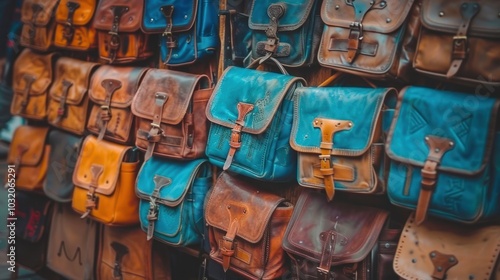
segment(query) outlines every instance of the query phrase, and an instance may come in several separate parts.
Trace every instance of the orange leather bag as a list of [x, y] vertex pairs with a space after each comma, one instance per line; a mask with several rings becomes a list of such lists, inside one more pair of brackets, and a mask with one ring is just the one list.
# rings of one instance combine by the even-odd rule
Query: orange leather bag
[[96, 47], [97, 43], [96, 33], [95, 29], [90, 25], [95, 12], [97, 4], [97, 0], [60, 0], [56, 13], [56, 23], [54, 41], [54, 46], [65, 49], [81, 51], [85, 51]]
[[21, 45], [41, 51], [48, 51], [53, 45], [53, 40], [55, 28], [55, 21], [54, 16], [59, 0], [24, 0], [21, 9], [21, 20], [23, 24], [20, 41]]

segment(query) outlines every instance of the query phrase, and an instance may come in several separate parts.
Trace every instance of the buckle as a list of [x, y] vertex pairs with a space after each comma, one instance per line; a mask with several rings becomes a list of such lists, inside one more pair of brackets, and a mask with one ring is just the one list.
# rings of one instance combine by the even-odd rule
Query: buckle
[[359, 32], [356, 37], [355, 40], [356, 39], [360, 41], [363, 40], [363, 24], [360, 22], [351, 22], [350, 26], [349, 24], [350, 30], [349, 39], [354, 39], [354, 38], [351, 37], [352, 32], [355, 31]]
[[150, 221], [154, 221], [158, 219], [157, 215], [158, 213], [158, 206], [156, 203], [155, 198], [151, 197], [150, 203], [149, 203], [150, 205], [147, 216], [147, 220]]
[[329, 270], [319, 267], [317, 267], [317, 270], [319, 274], [323, 276], [327, 276], [329, 274]]

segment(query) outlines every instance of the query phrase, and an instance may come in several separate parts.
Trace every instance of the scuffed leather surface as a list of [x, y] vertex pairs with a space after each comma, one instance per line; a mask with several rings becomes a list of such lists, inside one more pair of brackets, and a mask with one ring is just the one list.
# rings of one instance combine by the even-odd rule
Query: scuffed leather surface
[[160, 8], [166, 6], [173, 6], [172, 21], [172, 31], [181, 32], [186, 31], [192, 28], [197, 16], [197, 8], [201, 1], [197, 0], [146, 0], [144, 6], [144, 13], [142, 21], [142, 28], [146, 33], [150, 32], [161, 33], [165, 30], [167, 23], [166, 19]]
[[[55, 27], [54, 15], [59, 1], [57, 0], [27, 0], [23, 2], [21, 9], [21, 20], [23, 24], [20, 41], [21, 45], [41, 51], [48, 51], [53, 43], [53, 38]], [[41, 10], [35, 18], [33, 18], [33, 5], [37, 5], [41, 6]], [[30, 39], [31, 23], [34, 27], [35, 35], [33, 41]]]
[[114, 16], [113, 12], [112, 7], [117, 6], [125, 6], [129, 8], [127, 12], [123, 13], [120, 19], [119, 24], [119, 31], [124, 32], [135, 32], [139, 30], [141, 25], [142, 16], [143, 10], [143, 1], [123, 0], [100, 0], [97, 8], [93, 22], [94, 28], [107, 31], [111, 30], [113, 23]]
[[[139, 60], [143, 60], [153, 55], [153, 51], [150, 47], [151, 42], [149, 36], [141, 33], [141, 32], [130, 33], [120, 32], [119, 30], [119, 35], [121, 47], [117, 50], [117, 56], [113, 63], [118, 64], [128, 63], [135, 62]], [[108, 47], [108, 43], [111, 37], [112, 36], [108, 34], [109, 30], [107, 31], [98, 31], [98, 50], [100, 58], [109, 63], [111, 62], [110, 58], [110, 53]]]
[[[59, 4], [56, 11], [56, 27], [54, 39], [54, 45], [60, 48], [75, 50], [87, 50], [91, 48], [95, 48], [97, 43], [96, 30], [91, 25], [94, 14], [96, 10], [98, 0], [60, 0]], [[66, 25], [68, 18], [68, 10], [67, 3], [69, 2], [78, 3], [79, 7], [75, 11], [72, 18], [72, 28], [74, 33], [72, 41], [68, 43], [66, 38], [63, 36], [64, 32], [64, 26]]]

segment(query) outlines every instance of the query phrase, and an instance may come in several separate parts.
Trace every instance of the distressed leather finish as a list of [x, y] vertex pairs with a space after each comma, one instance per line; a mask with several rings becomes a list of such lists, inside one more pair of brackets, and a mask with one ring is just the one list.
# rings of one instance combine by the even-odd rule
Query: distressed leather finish
[[97, 63], [86, 62], [67, 57], [61, 57], [56, 63], [55, 76], [54, 81], [50, 89], [50, 99], [48, 109], [48, 120], [49, 124], [60, 129], [79, 135], [83, 135], [88, 118], [89, 101], [88, 94], [90, 79], [94, 69], [98, 67]]
[[42, 191], [44, 181], [46, 177], [49, 161], [50, 146], [47, 143], [47, 136], [49, 131], [49, 127], [39, 127], [25, 125], [17, 127], [14, 132], [10, 146], [7, 161], [8, 165], [14, 165], [16, 170], [15, 187], [20, 190], [29, 191]]
[[300, 185], [312, 188], [325, 189], [328, 200], [333, 199], [335, 190], [371, 194], [378, 194], [385, 193], [384, 172], [384, 135], [387, 131], [393, 115], [397, 97], [397, 91], [392, 88], [359, 88], [351, 87], [305, 88], [295, 90], [294, 118], [290, 140], [291, 147], [298, 152], [298, 165], [297, 180]]
[[205, 152], [209, 124], [205, 115], [207, 103], [213, 91], [209, 86], [209, 81], [207, 75], [198, 75], [163, 69], [150, 69], [144, 78], [132, 102], [132, 112], [138, 119], [136, 139], [136, 146], [146, 152], [146, 160], [153, 154], [160, 156], [178, 159], [193, 159], [203, 157]]
[[97, 279], [119, 279], [123, 280], [156, 279], [171, 280], [171, 274], [170, 263], [165, 251], [162, 252], [160, 247], [156, 246], [151, 241], [147, 241], [144, 232], [138, 227], [120, 227], [102, 226], [100, 231], [99, 252], [97, 268]]
[[405, 279], [427, 280], [442, 279], [497, 279], [500, 275], [494, 267], [498, 267], [500, 248], [500, 226], [496, 225], [468, 227], [434, 218], [426, 220], [423, 224], [417, 225], [413, 213], [407, 221], [403, 233], [399, 242], [393, 265], [396, 272], [399, 276]]
[[152, 238], [173, 246], [199, 245], [203, 232], [203, 212], [205, 196], [212, 183], [211, 167], [206, 159], [197, 159], [189, 161], [177, 161], [155, 157], [151, 157], [142, 167], [136, 183], [136, 192], [140, 199], [139, 213], [142, 229], [146, 231], [148, 240]]
[[421, 17], [422, 27], [420, 33], [416, 55], [413, 61], [413, 65], [418, 72], [449, 81], [471, 85], [484, 84], [482, 85], [500, 86], [500, 49], [499, 45], [500, 33], [500, 19], [498, 15], [500, 11], [500, 2], [494, 0], [484, 1], [449, 1], [443, 0], [433, 1], [423, 0]]
[[98, 139], [106, 139], [115, 142], [125, 144], [133, 144], [135, 139], [135, 119], [130, 109], [133, 98], [137, 91], [141, 80], [147, 69], [136, 67], [118, 67], [103, 65], [92, 76], [89, 92], [89, 96], [93, 104], [90, 113], [87, 129], [92, 133], [98, 135]]
[[59, 48], [72, 50], [85, 51], [95, 48], [97, 45], [97, 41], [96, 30], [91, 24], [97, 5], [98, 0], [60, 0], [59, 4], [56, 11], [56, 23], [54, 39], [54, 45]]
[[293, 105], [292, 96], [295, 89], [307, 83], [301, 78], [274, 73], [235, 67], [228, 67], [224, 72], [217, 85], [207, 107], [206, 113], [207, 117], [211, 122], [206, 153], [211, 163], [226, 170], [261, 180], [274, 181], [292, 181], [296, 171], [296, 152], [290, 148], [289, 140], [293, 115]]
[[419, 87], [407, 87], [400, 94], [394, 120], [390, 129], [386, 146], [386, 151], [391, 159], [388, 183], [388, 194], [392, 204], [416, 210], [416, 222], [421, 223], [427, 214], [463, 223], [472, 223], [488, 220], [497, 220], [500, 216], [500, 188], [498, 172], [500, 164], [498, 117], [499, 101], [493, 98], [470, 96], [460, 92], [444, 91]]
[[53, 40], [55, 28], [55, 21], [54, 16], [59, 0], [24, 0], [21, 9], [21, 20], [23, 24], [20, 41], [21, 45], [27, 47], [41, 51], [46, 51], [50, 50], [54, 43]]
[[230, 269], [249, 279], [276, 279], [285, 273], [285, 255], [281, 245], [284, 233], [293, 211], [293, 205], [276, 195], [265, 191], [258, 190], [254, 184], [243, 177], [239, 177], [224, 171], [219, 177], [209, 196], [205, 211], [205, 218], [209, 228], [209, 236], [211, 249], [210, 257], [222, 265], [225, 271]]
[[90, 135], [85, 138], [73, 175], [73, 182], [75, 185], [72, 202], [72, 206], [75, 211], [82, 214], [82, 218], [89, 216], [94, 219], [104, 224], [111, 225], [132, 225], [139, 223], [138, 212], [139, 199], [135, 196], [134, 186], [135, 180], [139, 169], [140, 163], [137, 159], [132, 159], [131, 152], [132, 147], [119, 145], [105, 140], [98, 141], [95, 136]]
[[378, 248], [377, 242], [389, 213], [385, 210], [338, 201], [328, 202], [321, 193], [312, 190], [304, 189], [299, 197], [292, 217], [287, 227], [283, 242], [283, 247], [290, 257], [292, 262], [292, 274], [299, 279], [380, 279], [373, 277], [378, 267], [372, 267], [373, 260], [370, 253]]
[[14, 62], [13, 75], [13, 84], [12, 86], [14, 95], [12, 101], [10, 110], [13, 115], [19, 115], [29, 119], [40, 120], [45, 120], [47, 116], [48, 92], [51, 85], [54, 73], [53, 66], [56, 57], [53, 53], [44, 55], [38, 54], [27, 48], [22, 51]]

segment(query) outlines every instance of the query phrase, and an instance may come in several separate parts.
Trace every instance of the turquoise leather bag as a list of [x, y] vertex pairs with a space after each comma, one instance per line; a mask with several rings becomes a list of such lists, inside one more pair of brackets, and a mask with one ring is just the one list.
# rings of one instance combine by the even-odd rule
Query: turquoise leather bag
[[500, 219], [500, 135], [498, 119], [499, 100], [482, 95], [477, 95], [419, 87], [407, 87], [400, 94], [395, 116], [389, 132], [386, 150], [391, 160], [388, 184], [388, 194], [391, 202], [396, 205], [416, 210], [416, 223], [420, 224], [424, 221], [427, 214], [463, 223], [473, 223]]
[[142, 229], [147, 232], [147, 239], [155, 238], [160, 241], [173, 246], [185, 246], [200, 243], [204, 224], [203, 211], [205, 196], [212, 183], [211, 167], [206, 159], [198, 159], [190, 161], [176, 161], [153, 156], [143, 164], [136, 182], [136, 193], [140, 199], [139, 210], [140, 221]]

